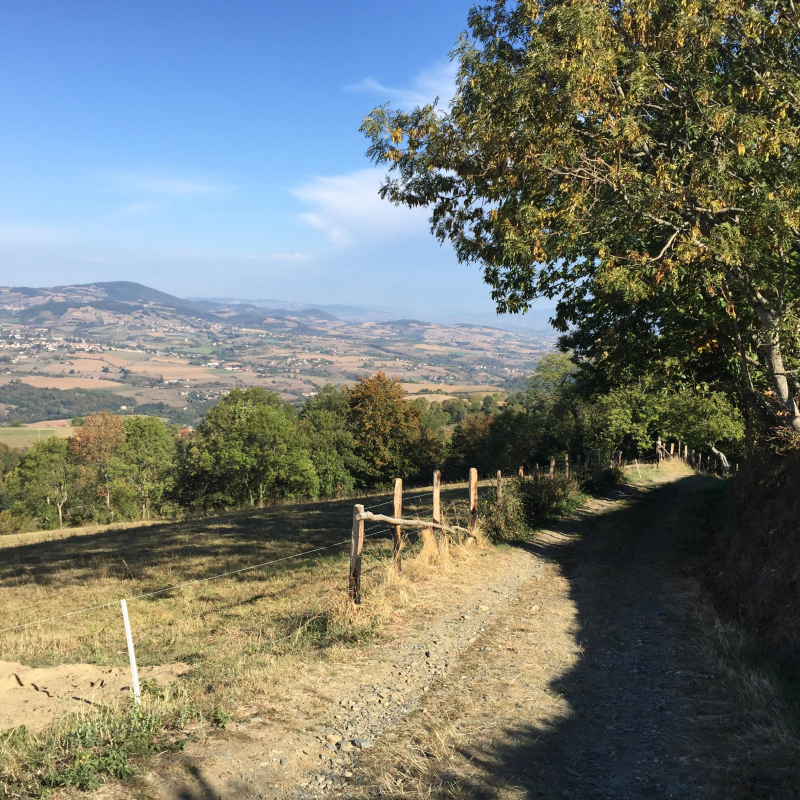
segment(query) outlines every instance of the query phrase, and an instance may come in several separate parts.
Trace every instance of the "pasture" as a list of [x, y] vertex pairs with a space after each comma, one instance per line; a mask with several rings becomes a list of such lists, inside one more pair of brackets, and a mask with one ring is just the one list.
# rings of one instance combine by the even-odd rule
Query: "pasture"
[[32, 426], [18, 427], [0, 427], [0, 442], [14, 448], [26, 448], [41, 440], [56, 436], [63, 438], [71, 436], [75, 429], [71, 426], [63, 426], [45, 427], [37, 424], [36, 428]]

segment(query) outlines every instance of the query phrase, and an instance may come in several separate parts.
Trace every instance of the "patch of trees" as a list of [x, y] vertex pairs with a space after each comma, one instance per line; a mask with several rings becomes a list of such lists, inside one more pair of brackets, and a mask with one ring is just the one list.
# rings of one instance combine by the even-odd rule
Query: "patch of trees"
[[397, 476], [409, 484], [428, 484], [433, 470], [441, 469], [446, 480], [463, 480], [472, 466], [485, 476], [500, 468], [508, 474], [556, 456], [601, 450], [607, 455], [622, 449], [629, 457], [651, 454], [656, 436], [677, 438], [693, 447], [737, 449], [744, 433], [740, 415], [721, 395], [709, 392], [669, 391], [652, 378], [594, 397], [580, 371], [565, 354], [546, 356], [521, 390], [500, 406], [497, 395], [437, 402], [404, 399], [401, 383], [382, 374], [360, 378], [351, 388], [326, 385], [298, 411], [274, 393], [264, 389], [235, 390], [210, 409], [192, 436], [180, 436], [157, 417], [123, 417], [105, 412], [88, 415], [70, 439], [51, 438], [37, 443], [22, 454], [0, 449], [0, 470], [5, 474], [0, 529], [4, 531], [140, 519], [199, 511], [259, 507], [284, 500], [343, 496], [390, 487]]
[[649, 457], [654, 454], [654, 443], [658, 437], [675, 440], [706, 454], [710, 451], [732, 457], [741, 453], [745, 430], [742, 414], [724, 394], [701, 389], [674, 388], [664, 377], [647, 376], [599, 395], [593, 392], [591, 382], [567, 354], [558, 353], [545, 356], [527, 382], [527, 389], [509, 395], [503, 408], [481, 415], [472, 415], [456, 425], [446, 451], [443, 474], [450, 479], [462, 476], [471, 466], [487, 477], [498, 469], [514, 474], [520, 466], [530, 469], [535, 464], [546, 465], [552, 457], [563, 458], [564, 453], [592, 455], [600, 451], [604, 460], [610, 461], [614, 453], [622, 452], [626, 459]]
[[66, 389], [66, 390], [35, 387], [17, 380], [13, 380], [0, 386], [0, 403], [15, 407], [9, 416], [14, 419], [26, 423], [48, 420], [64, 419], [91, 414], [103, 411], [118, 411], [121, 402], [120, 397], [107, 390]]
[[[26, 384], [18, 379], [0, 386], [0, 403], [13, 408], [7, 416], [7, 420], [25, 423], [85, 416], [103, 411], [117, 412], [123, 402], [132, 402], [104, 389], [63, 389], [37, 387]], [[183, 425], [194, 424], [212, 406], [212, 402], [198, 401], [187, 398], [187, 410], [162, 403], [145, 403], [136, 406], [136, 413], [164, 417], [174, 424]]]

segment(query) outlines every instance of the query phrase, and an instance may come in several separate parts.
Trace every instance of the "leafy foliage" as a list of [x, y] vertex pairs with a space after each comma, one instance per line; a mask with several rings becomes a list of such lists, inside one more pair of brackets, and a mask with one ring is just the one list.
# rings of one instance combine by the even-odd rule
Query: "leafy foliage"
[[422, 424], [423, 411], [417, 406], [403, 400], [403, 390], [399, 380], [388, 378], [382, 371], [371, 377], [361, 377], [349, 392], [350, 420], [355, 452], [362, 470], [355, 478], [360, 485], [387, 485], [396, 477], [413, 478], [434, 468], [441, 453], [441, 441], [432, 430]]
[[319, 481], [312, 462], [307, 441], [297, 422], [292, 409], [274, 394], [263, 389], [256, 388], [245, 391], [234, 390], [215, 406], [198, 429], [196, 437], [188, 449], [183, 467], [193, 497], [192, 504], [202, 507], [259, 507], [270, 501], [300, 496], [315, 497], [319, 490]]
[[39, 442], [23, 454], [17, 466], [6, 480], [7, 491], [14, 504], [12, 508], [37, 519], [43, 528], [62, 527], [69, 518], [75, 498], [75, 486], [78, 475], [78, 469], [70, 463], [68, 442], [62, 438], [53, 437]]
[[525, 311], [537, 297], [558, 298], [556, 325], [567, 334], [563, 343], [592, 365], [595, 378], [611, 388], [665, 367], [683, 385], [737, 390], [754, 424], [800, 427], [797, 390], [800, 277], [798, 194], [800, 187], [800, 50], [797, 46], [797, 13], [791, 0], [702, 0], [686, 4], [667, 0], [536, 0], [502, 0], [473, 8], [456, 54], [459, 64], [457, 93], [448, 111], [429, 105], [406, 112], [378, 107], [363, 121], [372, 159], [394, 170], [381, 192], [391, 202], [430, 207], [432, 229], [441, 241], [450, 240], [462, 262], [480, 262], [500, 311]]

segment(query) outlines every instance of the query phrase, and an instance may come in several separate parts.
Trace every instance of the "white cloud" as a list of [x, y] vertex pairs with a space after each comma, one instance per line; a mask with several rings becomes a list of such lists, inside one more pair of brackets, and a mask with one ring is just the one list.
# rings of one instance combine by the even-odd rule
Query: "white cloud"
[[314, 257], [310, 254], [301, 252], [278, 252], [265, 254], [249, 253], [229, 253], [188, 248], [175, 248], [164, 251], [163, 255], [170, 258], [222, 261], [267, 262], [271, 261], [290, 262], [310, 261]]
[[364, 78], [359, 83], [345, 87], [350, 91], [372, 95], [381, 102], [389, 102], [393, 105], [400, 106], [407, 110], [432, 102], [438, 96], [442, 105], [446, 105], [455, 93], [455, 84], [458, 66], [456, 62], [438, 63], [427, 69], [420, 71], [415, 77], [410, 88], [390, 87], [371, 77]]
[[320, 231], [331, 243], [338, 245], [350, 245], [358, 240], [424, 233], [428, 231], [428, 211], [423, 208], [409, 209], [405, 207], [398, 207], [379, 197], [378, 191], [385, 173], [383, 169], [366, 169], [335, 176], [318, 176], [293, 190], [293, 194], [308, 206], [309, 210], [300, 216], [303, 220]]
[[115, 189], [125, 193], [177, 197], [204, 196], [226, 194], [232, 192], [232, 187], [224, 184], [198, 178], [191, 178], [163, 175], [133, 173], [129, 172], [118, 172], [110, 174], [108, 178]]

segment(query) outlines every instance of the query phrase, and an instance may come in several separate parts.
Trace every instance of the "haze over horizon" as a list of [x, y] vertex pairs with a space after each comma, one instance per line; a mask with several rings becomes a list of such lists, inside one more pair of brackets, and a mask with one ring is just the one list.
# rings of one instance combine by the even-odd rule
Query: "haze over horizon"
[[429, 232], [426, 211], [396, 208], [378, 198], [377, 190], [384, 171], [374, 169], [365, 158], [367, 143], [357, 128], [373, 106], [386, 102], [405, 107], [452, 94], [455, 71], [447, 56], [464, 26], [471, 0], [443, 0], [435, 5], [409, 0], [391, 9], [361, 0], [334, 6], [315, 0], [300, 7], [269, 7], [252, 1], [220, 5], [208, 2], [143, 3], [128, 7], [81, 0], [71, 6], [34, 6], [13, 0], [1, 8], [0, 68], [9, 79], [0, 88], [5, 121], [0, 152], [0, 283], [33, 287], [130, 279], [178, 296], [273, 298], [313, 304], [378, 305], [412, 308], [424, 315], [493, 315], [494, 307], [477, 265], [459, 265], [449, 245], [441, 247]]

